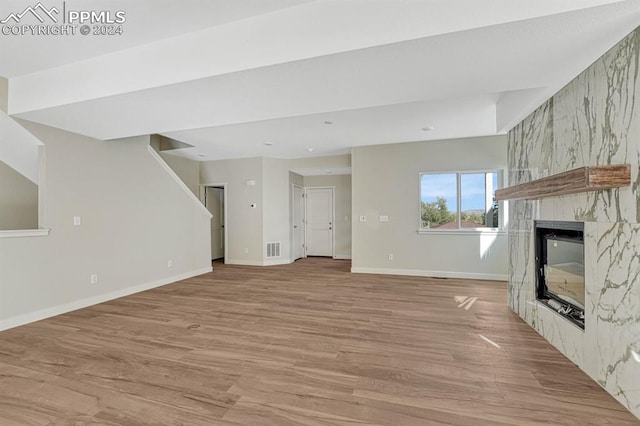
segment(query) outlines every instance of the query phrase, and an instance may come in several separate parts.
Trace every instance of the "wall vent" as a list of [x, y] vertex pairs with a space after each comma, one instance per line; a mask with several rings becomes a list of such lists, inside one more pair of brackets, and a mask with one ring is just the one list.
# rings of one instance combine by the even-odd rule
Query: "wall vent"
[[275, 258], [280, 257], [281, 249], [281, 242], [277, 241], [279, 242], [268, 242], [266, 245], [267, 253], [266, 257], [269, 258]]

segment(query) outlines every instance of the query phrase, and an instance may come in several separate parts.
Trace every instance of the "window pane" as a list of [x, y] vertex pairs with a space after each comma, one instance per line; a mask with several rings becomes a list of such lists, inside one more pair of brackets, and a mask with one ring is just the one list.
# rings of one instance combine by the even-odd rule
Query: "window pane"
[[438, 229], [457, 228], [457, 178], [455, 173], [447, 174], [428, 174], [422, 175], [420, 184], [421, 204], [421, 228], [425, 229], [429, 228], [433, 229], [438, 228]]
[[461, 174], [461, 227], [466, 228], [481, 227], [485, 226], [492, 227], [497, 227], [497, 223], [498, 219], [497, 210], [493, 205], [493, 197], [497, 180], [497, 173], [472, 173], [472, 174]]

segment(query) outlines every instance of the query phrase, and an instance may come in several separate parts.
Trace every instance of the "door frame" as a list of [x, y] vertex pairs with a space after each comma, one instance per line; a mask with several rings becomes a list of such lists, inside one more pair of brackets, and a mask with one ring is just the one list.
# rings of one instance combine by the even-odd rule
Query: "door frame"
[[[224, 222], [223, 220], [224, 231], [223, 236], [224, 240], [223, 244], [224, 248], [223, 252], [224, 260], [228, 259], [227, 255], [228, 251], [228, 223], [227, 225], [228, 217], [228, 183], [224, 182], [225, 183], [216, 183], [200, 184], [200, 197], [201, 201], [206, 208], [206, 187], [223, 188], [224, 208]], [[211, 238], [211, 233], [208, 237]], [[211, 242], [208, 244], [211, 245]]]
[[332, 250], [331, 257], [335, 260], [335, 236], [336, 232], [335, 215], [335, 186], [315, 186], [313, 187], [304, 187], [304, 200], [305, 198], [304, 207], [304, 238], [305, 244], [304, 257], [307, 257], [307, 224], [308, 224], [307, 215], [308, 210], [307, 205], [308, 195], [307, 191], [317, 189], [331, 189], [332, 207], [332, 246]]
[[297, 188], [301, 190], [303, 199], [302, 206], [302, 226], [301, 233], [303, 246], [302, 253], [302, 258], [306, 258], [306, 198], [304, 185], [303, 187], [292, 182], [291, 187], [291, 203], [290, 207], [291, 221], [291, 230], [290, 245], [291, 249], [290, 258], [290, 262], [293, 262], [298, 259], [294, 259], [294, 245], [295, 241], [294, 234], [294, 220], [294, 205], [295, 201], [294, 194], [294, 189]]

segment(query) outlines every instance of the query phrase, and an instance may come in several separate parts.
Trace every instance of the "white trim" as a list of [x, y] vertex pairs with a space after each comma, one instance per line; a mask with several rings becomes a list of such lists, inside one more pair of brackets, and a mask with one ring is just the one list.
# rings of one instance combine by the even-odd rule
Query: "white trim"
[[[465, 229], [461, 227], [461, 205], [462, 201], [461, 184], [461, 179], [463, 174], [496, 173], [498, 178], [498, 187], [493, 189], [494, 191], [505, 186], [505, 168], [500, 168], [496, 169], [466, 170], [446, 171], [424, 172], [419, 172], [418, 189], [418, 234], [424, 231], [433, 232], [427, 228], [422, 228], [422, 209], [421, 205], [422, 199], [422, 177], [425, 175], [448, 174], [456, 174], [456, 196], [457, 208], [456, 215], [458, 228], [452, 229], [459, 231]], [[500, 201], [499, 218], [499, 226], [498, 231], [502, 232], [506, 231], [508, 220], [508, 212], [505, 207], [509, 203], [504, 201]], [[485, 208], [487, 210], [486, 203], [485, 199]]]
[[290, 259], [278, 259], [276, 260], [266, 260], [264, 261], [262, 266], [267, 266], [282, 265], [286, 265], [292, 263]]
[[170, 284], [189, 278], [211, 272], [211, 267], [204, 268], [134, 286], [95, 296], [52, 307], [13, 317], [0, 321], [0, 331], [5, 330], [48, 318], [84, 308], [140, 292], [162, 286]]
[[20, 230], [0, 230], [0, 239], [5, 238], [33, 237], [48, 236], [50, 232], [50, 229], [45, 229]]
[[259, 267], [279, 265], [284, 265], [293, 263], [292, 259], [279, 259], [271, 261], [253, 261], [245, 260], [225, 259], [224, 263], [228, 265], [249, 266], [254, 266]]
[[485, 229], [479, 228], [472, 228], [440, 229], [434, 228], [432, 229], [418, 229], [417, 233], [421, 235], [426, 235], [430, 234], [437, 235], [446, 235], [444, 234], [453, 235], [502, 235], [506, 236], [508, 231], [494, 228], [489, 228]]
[[333, 256], [333, 259], [342, 260], [351, 260], [352, 258], [352, 256], [351, 255], [337, 254]]
[[290, 213], [291, 217], [290, 242], [290, 256], [293, 258], [295, 255], [294, 250], [294, 243], [295, 245], [294, 236], [294, 229], [295, 223], [293, 223], [295, 217], [294, 213], [295, 197], [295, 189], [297, 188], [301, 190], [302, 196], [302, 230], [301, 228], [303, 246], [302, 247], [302, 256], [296, 259], [292, 259], [291, 262], [306, 257], [306, 206], [305, 191], [304, 187], [293, 183], [291, 185], [291, 200]]
[[212, 218], [212, 215], [198, 198], [187, 186], [177, 174], [173, 171], [156, 151], [148, 144], [147, 149], [148, 151], [154, 159], [158, 162], [174, 181], [197, 206], [203, 212], [210, 218]]
[[508, 274], [502, 274], [471, 273], [463, 272], [441, 271], [414, 270], [375, 268], [351, 267], [351, 273], [377, 274], [390, 275], [413, 276], [427, 277], [446, 278], [464, 279], [485, 280], [508, 281]]

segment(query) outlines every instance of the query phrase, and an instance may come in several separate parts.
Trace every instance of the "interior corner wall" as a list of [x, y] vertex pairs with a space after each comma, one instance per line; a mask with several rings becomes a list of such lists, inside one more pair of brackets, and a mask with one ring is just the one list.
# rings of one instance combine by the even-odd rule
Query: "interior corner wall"
[[[200, 185], [227, 184], [227, 197], [225, 201], [227, 214], [226, 220], [228, 240], [227, 239], [225, 263], [249, 265], [263, 265], [263, 213], [264, 209], [263, 200], [263, 159], [259, 157], [242, 159], [209, 161], [201, 162], [200, 167]], [[255, 208], [250, 207], [255, 203]]]
[[[291, 253], [290, 234], [291, 230], [290, 223], [291, 210], [290, 203], [289, 160], [268, 158], [263, 158], [264, 204], [264, 228], [263, 237], [264, 265], [290, 263], [291, 261]], [[267, 258], [266, 244], [270, 242], [280, 242], [281, 251], [279, 257], [273, 258]]]
[[[9, 328], [206, 272], [211, 270], [209, 233], [210, 219], [207, 211], [189, 194], [148, 150], [149, 136], [110, 141], [101, 141], [32, 123], [20, 122], [25, 128], [46, 145], [46, 181], [43, 188], [47, 214], [43, 226], [51, 229], [49, 236], [10, 238], [0, 238], [0, 329]], [[90, 284], [92, 274], [98, 274], [98, 284]], [[82, 224], [74, 227], [74, 216], [80, 216]]]
[[[352, 251], [352, 272], [360, 272], [464, 278], [507, 280], [507, 233], [494, 234], [466, 233], [456, 232], [450, 233], [418, 234], [420, 217], [419, 196], [419, 176], [421, 172], [474, 171], [506, 168], [506, 136], [483, 137], [373, 146], [352, 148], [352, 208], [353, 212]], [[379, 222], [380, 215], [388, 216], [388, 222]], [[359, 216], [366, 216], [366, 222], [359, 222]], [[393, 254], [393, 260], [389, 261], [389, 254]]]
[[38, 229], [38, 186], [2, 161], [0, 161], [0, 230], [17, 230]]
[[334, 230], [335, 240], [334, 257], [341, 259], [351, 259], [352, 215], [352, 208], [351, 204], [352, 192], [351, 188], [352, 184], [351, 179], [351, 175], [324, 175], [320, 176], [304, 176], [304, 187], [321, 187], [326, 186], [335, 188], [334, 198], [335, 202], [334, 209], [335, 213]]

